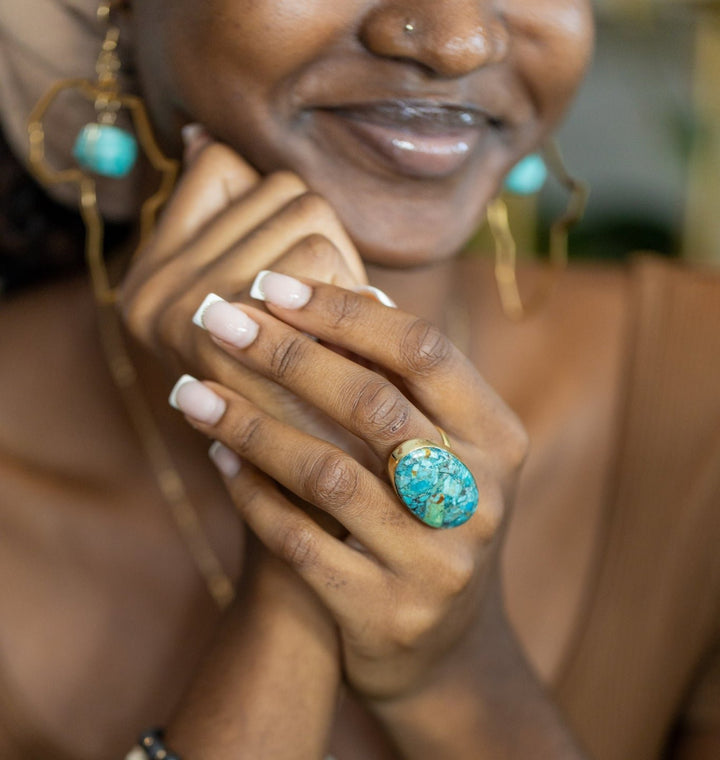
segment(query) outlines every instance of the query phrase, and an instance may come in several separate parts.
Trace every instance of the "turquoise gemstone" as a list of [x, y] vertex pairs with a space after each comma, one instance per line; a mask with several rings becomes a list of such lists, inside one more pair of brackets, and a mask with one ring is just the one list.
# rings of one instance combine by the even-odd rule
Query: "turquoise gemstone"
[[518, 162], [511, 170], [505, 178], [504, 186], [506, 191], [519, 195], [531, 195], [541, 191], [547, 179], [548, 173], [547, 167], [541, 155], [537, 154], [530, 154]]
[[116, 126], [93, 123], [85, 126], [81, 131], [76, 140], [73, 151], [74, 157], [82, 167], [98, 175], [113, 178], [121, 178], [129, 174], [137, 159], [138, 151], [137, 141], [132, 134]]
[[472, 475], [464, 463], [450, 452], [440, 447], [424, 446], [408, 453], [398, 462], [394, 475], [395, 487], [398, 494], [407, 507], [421, 520], [432, 527], [441, 528], [456, 527], [466, 522], [475, 512], [479, 498], [477, 486]]

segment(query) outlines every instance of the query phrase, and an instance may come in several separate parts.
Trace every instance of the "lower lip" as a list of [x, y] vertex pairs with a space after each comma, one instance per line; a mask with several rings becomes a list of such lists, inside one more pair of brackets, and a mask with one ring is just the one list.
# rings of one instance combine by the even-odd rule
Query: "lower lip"
[[331, 135], [339, 126], [342, 140], [347, 134], [354, 143], [359, 142], [372, 151], [390, 169], [399, 174], [420, 179], [438, 179], [447, 177], [460, 170], [467, 161], [480, 140], [481, 128], [455, 130], [444, 133], [425, 134], [390, 125], [381, 125], [346, 116], [339, 112], [325, 111], [319, 113], [324, 121], [329, 124]]

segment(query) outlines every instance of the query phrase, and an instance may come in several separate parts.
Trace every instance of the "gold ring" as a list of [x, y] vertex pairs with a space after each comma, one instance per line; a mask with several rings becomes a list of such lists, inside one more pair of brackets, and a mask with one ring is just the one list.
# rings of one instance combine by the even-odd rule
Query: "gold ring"
[[438, 428], [443, 442], [442, 446], [426, 439], [411, 439], [400, 444], [392, 452], [388, 461], [388, 471], [393, 488], [401, 501], [416, 517], [429, 526], [437, 528], [447, 528], [460, 526], [469, 520], [476, 511], [479, 499], [477, 484], [467, 465], [450, 451], [450, 442], [445, 432]]

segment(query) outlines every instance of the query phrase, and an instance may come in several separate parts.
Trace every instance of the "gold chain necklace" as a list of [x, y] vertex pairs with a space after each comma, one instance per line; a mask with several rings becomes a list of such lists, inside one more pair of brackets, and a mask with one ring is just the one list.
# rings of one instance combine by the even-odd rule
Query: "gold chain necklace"
[[120, 318], [113, 304], [97, 303], [98, 324], [102, 346], [108, 366], [160, 490], [168, 506], [174, 522], [211, 596], [221, 611], [226, 609], [234, 599], [235, 592], [234, 585], [226, 573], [203, 528], [198, 513], [189, 497], [184, 483], [174, 462], [140, 384], [136, 370], [129, 355], [122, 332]]
[[103, 256], [104, 224], [98, 208], [95, 178], [81, 166], [57, 170], [46, 161], [44, 116], [62, 92], [73, 91], [92, 104], [96, 112], [96, 123], [90, 127], [114, 127], [119, 110], [126, 109], [131, 117], [139, 143], [151, 165], [160, 175], [159, 189], [143, 203], [140, 216], [140, 247], [153, 229], [157, 212], [170, 196], [179, 170], [178, 162], [167, 158], [156, 143], [145, 107], [140, 97], [120, 92], [117, 74], [121, 66], [117, 53], [119, 30], [110, 21], [112, 0], [102, 0], [97, 13], [99, 21], [107, 26], [96, 69], [97, 80], [71, 79], [57, 82], [37, 104], [28, 118], [28, 132], [30, 144], [29, 167], [39, 181], [46, 186], [71, 182], [79, 187], [81, 213], [86, 229], [85, 254], [97, 309], [100, 338], [106, 360], [145, 455], [179, 532], [211, 596], [220, 610], [226, 609], [234, 598], [235, 590], [203, 528], [198, 513], [190, 499], [141, 386], [123, 335], [123, 329], [116, 306], [118, 292], [111, 287]]

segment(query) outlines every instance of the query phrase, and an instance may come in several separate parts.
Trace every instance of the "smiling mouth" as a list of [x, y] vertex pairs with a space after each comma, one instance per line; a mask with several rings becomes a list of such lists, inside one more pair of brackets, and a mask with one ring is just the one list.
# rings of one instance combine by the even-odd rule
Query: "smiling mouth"
[[391, 171], [410, 177], [424, 179], [437, 179], [446, 177], [460, 170], [468, 160], [484, 134], [501, 126], [500, 122], [485, 112], [471, 107], [412, 101], [388, 101], [372, 104], [320, 109], [316, 112], [331, 139], [336, 139], [348, 149], [357, 149], [359, 143], [371, 152]]

